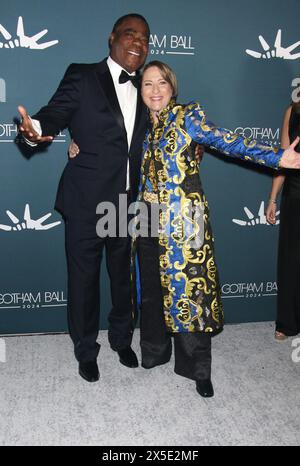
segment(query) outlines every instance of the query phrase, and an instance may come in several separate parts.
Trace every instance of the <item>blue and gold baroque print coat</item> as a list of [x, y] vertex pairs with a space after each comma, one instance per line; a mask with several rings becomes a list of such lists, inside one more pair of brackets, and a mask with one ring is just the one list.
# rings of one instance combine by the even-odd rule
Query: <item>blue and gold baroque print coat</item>
[[[159, 252], [160, 274], [163, 297], [165, 322], [167, 331], [172, 333], [183, 332], [208, 332], [213, 335], [221, 331], [223, 326], [223, 311], [217, 267], [214, 255], [213, 236], [209, 218], [209, 207], [201, 185], [199, 174], [199, 166], [191, 149], [193, 142], [210, 146], [225, 154], [271, 167], [277, 168], [283, 151], [243, 137], [236, 133], [214, 126], [207, 121], [202, 107], [197, 103], [181, 105], [171, 101], [168, 107], [159, 113], [159, 123], [146, 133], [141, 173], [141, 180], [138, 201], [152, 201], [157, 198], [162, 210], [159, 217]], [[135, 238], [133, 244], [133, 254], [135, 254]]]

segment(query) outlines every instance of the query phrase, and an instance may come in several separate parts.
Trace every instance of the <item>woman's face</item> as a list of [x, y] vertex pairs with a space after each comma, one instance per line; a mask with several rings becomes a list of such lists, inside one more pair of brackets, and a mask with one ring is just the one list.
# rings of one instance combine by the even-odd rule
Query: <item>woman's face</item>
[[147, 106], [152, 114], [154, 115], [159, 112], [168, 105], [173, 94], [173, 90], [171, 85], [164, 79], [159, 68], [155, 66], [152, 66], [143, 73], [141, 93], [144, 102]]

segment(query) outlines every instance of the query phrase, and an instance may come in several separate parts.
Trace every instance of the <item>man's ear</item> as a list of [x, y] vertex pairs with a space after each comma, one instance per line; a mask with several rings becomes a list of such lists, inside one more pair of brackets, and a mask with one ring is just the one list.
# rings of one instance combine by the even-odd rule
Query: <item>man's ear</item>
[[109, 46], [110, 48], [115, 38], [115, 34], [113, 33], [111, 33], [109, 37], [108, 44], [109, 42]]

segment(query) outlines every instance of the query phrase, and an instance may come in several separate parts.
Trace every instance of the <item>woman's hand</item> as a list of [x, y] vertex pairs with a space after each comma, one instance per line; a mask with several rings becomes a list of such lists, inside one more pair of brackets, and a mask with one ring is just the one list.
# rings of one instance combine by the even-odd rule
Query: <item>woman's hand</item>
[[80, 150], [77, 144], [76, 144], [72, 139], [68, 149], [68, 154], [70, 158], [74, 158], [79, 154]]
[[277, 203], [272, 200], [270, 200], [267, 207], [266, 212], [266, 219], [268, 223], [274, 225], [276, 222], [276, 213]]
[[300, 167], [300, 154], [298, 153], [294, 150], [297, 145], [299, 142], [300, 138], [298, 136], [289, 147], [285, 150], [284, 151], [281, 160], [280, 158], [279, 166], [280, 168], [284, 168], [299, 169]]

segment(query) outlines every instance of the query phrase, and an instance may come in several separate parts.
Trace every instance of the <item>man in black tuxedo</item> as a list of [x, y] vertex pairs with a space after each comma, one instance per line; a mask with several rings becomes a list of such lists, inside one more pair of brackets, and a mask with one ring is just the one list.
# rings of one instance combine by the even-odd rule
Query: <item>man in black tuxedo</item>
[[66, 246], [68, 273], [68, 319], [70, 335], [74, 344], [75, 355], [79, 363], [79, 374], [90, 383], [99, 379], [97, 360], [100, 345], [96, 342], [99, 328], [100, 294], [99, 285], [102, 254], [105, 246], [107, 267], [111, 285], [112, 307], [109, 316], [108, 338], [112, 349], [118, 352], [120, 362], [129, 367], [138, 367], [137, 357], [131, 348], [134, 321], [130, 289], [130, 237], [99, 237], [96, 232], [97, 217], [96, 212], [97, 205], [102, 202], [113, 202], [118, 213], [119, 194], [127, 194], [128, 202], [135, 200], [137, 194], [143, 141], [146, 128], [146, 110], [140, 97], [137, 71], [143, 66], [147, 55], [150, 30], [145, 18], [136, 14], [122, 16], [115, 24], [109, 39], [110, 56], [98, 64], [73, 64], [69, 66], [57, 90], [47, 105], [30, 118], [23, 106], [18, 107], [22, 118], [20, 130], [27, 142], [32, 145], [51, 141], [63, 128], [68, 128], [72, 137], [81, 148], [77, 157], [69, 160], [60, 180], [55, 207], [61, 212], [65, 220]]

